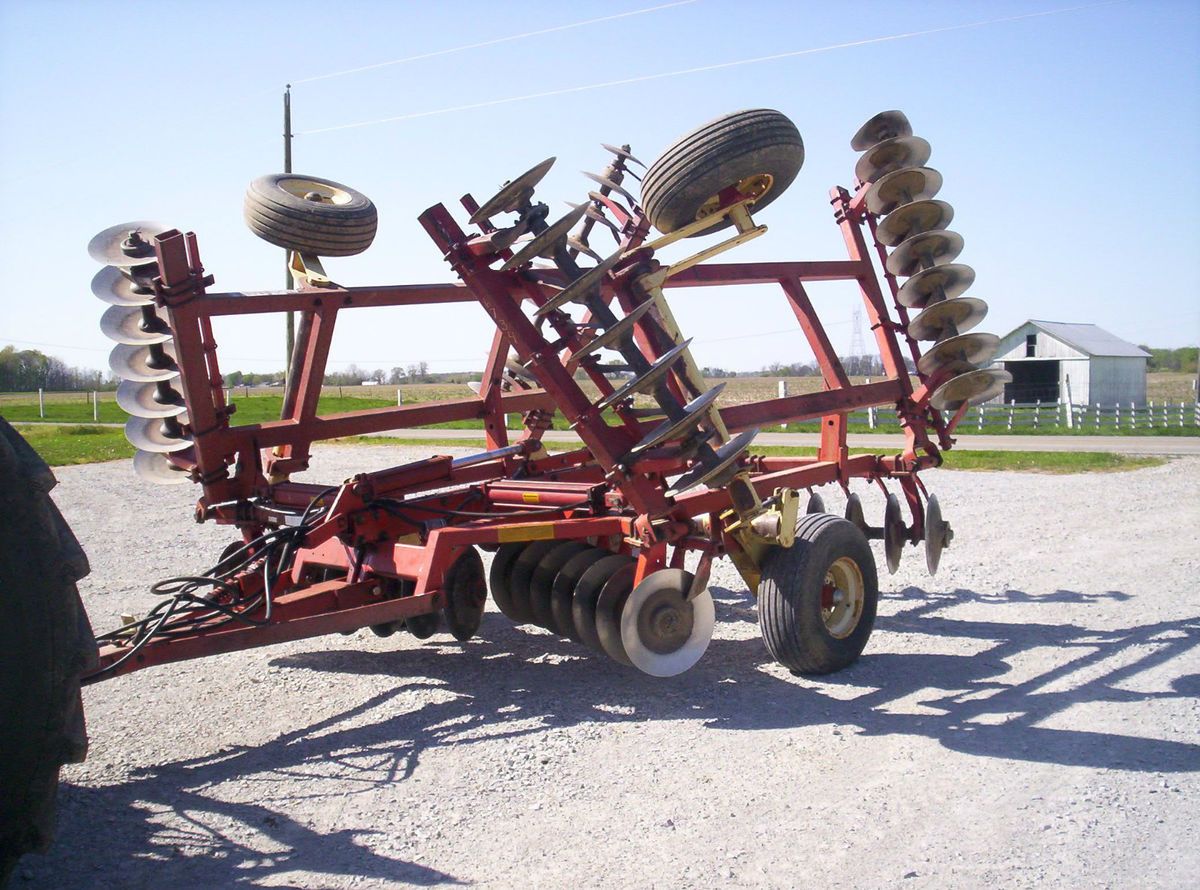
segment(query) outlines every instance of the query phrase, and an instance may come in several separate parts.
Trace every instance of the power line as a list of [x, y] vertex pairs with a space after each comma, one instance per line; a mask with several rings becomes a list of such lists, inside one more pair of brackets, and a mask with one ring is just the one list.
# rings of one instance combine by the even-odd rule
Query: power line
[[405, 57], [311, 77], [292, 80], [293, 85], [309, 83], [456, 53], [469, 50], [483, 48], [543, 35], [570, 30], [586, 26], [645, 14], [695, 3], [698, 0], [674, 0], [676, 1], [651, 7], [521, 33], [465, 45]]
[[1102, 2], [1042, 11], [865, 39], [714, 64], [539, 92], [429, 110], [307, 130], [295, 135], [311, 135], [421, 118], [506, 104], [669, 78], [838, 50], [982, 27], [1097, 8], [1127, 2], [1127, 0], [1107, 0]]

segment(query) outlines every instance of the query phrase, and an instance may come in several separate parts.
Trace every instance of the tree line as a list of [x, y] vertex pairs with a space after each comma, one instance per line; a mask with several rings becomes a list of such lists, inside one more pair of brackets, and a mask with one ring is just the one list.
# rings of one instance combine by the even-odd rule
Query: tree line
[[0, 391], [34, 391], [41, 389], [60, 391], [85, 391], [114, 388], [116, 384], [107, 382], [105, 373], [96, 370], [69, 366], [61, 360], [34, 349], [19, 350], [11, 344], [0, 349]]
[[1174, 349], [1154, 349], [1144, 345], [1138, 347], [1151, 354], [1147, 361], [1147, 371], [1164, 371], [1190, 373], [1196, 374], [1198, 370], [1198, 347], [1193, 346]]

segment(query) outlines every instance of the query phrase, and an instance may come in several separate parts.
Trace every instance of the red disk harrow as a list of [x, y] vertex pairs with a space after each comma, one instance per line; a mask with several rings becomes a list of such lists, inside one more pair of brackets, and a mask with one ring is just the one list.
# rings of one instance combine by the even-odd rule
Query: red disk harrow
[[[924, 165], [931, 151], [899, 111], [877, 114], [854, 136], [856, 188], [830, 190], [833, 217], [845, 240], [846, 258], [814, 262], [719, 263], [712, 259], [767, 231], [752, 218], [782, 193], [801, 169], [804, 148], [794, 124], [779, 112], [759, 109], [726, 115], [680, 138], [647, 169], [624, 147], [604, 146], [614, 156], [585, 201], [554, 221], [534, 193], [552, 158], [514, 179], [481, 205], [463, 196], [467, 228], [441, 203], [422, 213], [420, 222], [459, 280], [449, 284], [342, 287], [327, 278], [319, 258], [359, 254], [375, 237], [376, 210], [365, 196], [329, 180], [290, 174], [262, 177], [247, 192], [244, 217], [255, 234], [289, 251], [296, 289], [274, 293], [211, 293], [195, 235], [146, 221], [118, 225], [95, 236], [89, 252], [104, 265], [93, 291], [110, 305], [101, 326], [118, 344], [111, 356], [139, 476], [159, 483], [192, 482], [202, 487], [194, 518], [238, 526], [241, 536], [206, 574], [161, 582], [156, 608], [104, 636], [92, 681], [171, 661], [367, 627], [384, 636], [403, 629], [423, 639], [444, 627], [460, 641], [477, 632], [489, 589], [499, 609], [515, 622], [537, 624], [652, 675], [679, 674], [700, 659], [713, 632], [714, 610], [707, 584], [713, 559], [729, 557], [757, 597], [763, 639], [775, 659], [797, 672], [831, 672], [857, 659], [871, 631], [879, 588], [868, 538], [881, 538], [893, 572], [905, 544], [924, 542], [931, 572], [952, 534], [917, 473], [936, 465], [966, 407], [995, 396], [1007, 375], [985, 368], [997, 344], [994, 335], [967, 332], [987, 311], [981, 300], [962, 296], [975, 274], [956, 260], [963, 238], [945, 228], [954, 212], [936, 196], [942, 176]], [[318, 401], [338, 313], [359, 308], [477, 301], [497, 326], [478, 393], [458, 400], [320, 415]], [[722, 385], [706, 385], [664, 295], [670, 288], [776, 284], [817, 358], [825, 388], [818, 392], [722, 406]], [[212, 331], [214, 317], [295, 311], [300, 319], [280, 420], [232, 426]], [[482, 421], [487, 451], [468, 457], [432, 456], [329, 486], [301, 481], [314, 441], [464, 420]], [[856, 281], [887, 374], [873, 383], [852, 384], [812, 307], [806, 282]], [[848, 455], [847, 412], [871, 406], [894, 409], [907, 439], [899, 454]], [[764, 426], [818, 420], [821, 426], [815, 457], [755, 456], [754, 435]], [[825, 514], [819, 486], [873, 480], [887, 498], [884, 525], [868, 528], [857, 496], [851, 494], [845, 518]], [[551, 455], [541, 442], [559, 411], [583, 446]], [[519, 435], [506, 430], [507, 413], [524, 418]], [[687, 243], [706, 245], [693, 254], [666, 261]], [[495, 552], [486, 578], [480, 549]]]

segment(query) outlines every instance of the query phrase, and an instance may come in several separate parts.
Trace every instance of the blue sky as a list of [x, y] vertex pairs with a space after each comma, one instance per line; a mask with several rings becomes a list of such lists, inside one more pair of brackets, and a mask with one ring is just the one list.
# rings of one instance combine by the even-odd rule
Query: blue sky
[[[1200, 340], [1200, 64], [1200, 5], [1193, 2], [870, 2], [822, 3], [702, 0], [547, 34], [306, 82], [328, 73], [660, 5], [667, 1], [483, 3], [79, 2], [0, 0], [0, 179], [8, 203], [0, 227], [13, 270], [0, 305], [0, 344], [34, 345], [77, 366], [104, 367], [110, 345], [98, 330], [102, 305], [87, 288], [96, 268], [84, 251], [91, 234], [124, 220], [150, 217], [196, 233], [217, 290], [263, 290], [281, 285], [281, 252], [256, 239], [241, 221], [241, 196], [250, 178], [281, 169], [280, 94], [291, 80], [297, 132], [476, 104], [484, 106], [297, 137], [294, 169], [342, 181], [370, 195], [380, 210], [379, 236], [367, 254], [328, 262], [332, 277], [347, 285], [445, 281], [452, 277], [415, 218], [425, 208], [472, 191], [481, 201], [505, 180], [551, 154], [560, 158], [538, 192], [556, 210], [585, 196], [589, 183], [578, 172], [608, 163], [598, 142], [627, 142], [648, 162], [678, 135], [722, 113], [748, 107], [776, 107], [796, 121], [806, 143], [807, 162], [790, 191], [759, 216], [769, 234], [727, 256], [738, 261], [840, 259], [845, 253], [827, 203], [830, 185], [850, 185], [855, 157], [848, 138], [873, 112], [900, 107], [930, 144], [966, 247], [961, 259], [979, 273], [973, 292], [992, 306], [982, 328], [1002, 335], [1028, 318], [1096, 323], [1129, 340], [1170, 348]], [[426, 360], [434, 371], [478, 368], [489, 342], [490, 323], [479, 307], [366, 310], [341, 315], [333, 363], [385, 368]], [[676, 292], [672, 305], [700, 363], [747, 370], [810, 355], [781, 295], [759, 289]], [[217, 329], [224, 369], [265, 370], [281, 367], [281, 321], [263, 318], [224, 322]], [[1069, 11], [491, 106], [496, 100], [1065, 8]], [[848, 347], [856, 294], [828, 285], [812, 292], [835, 346]]]

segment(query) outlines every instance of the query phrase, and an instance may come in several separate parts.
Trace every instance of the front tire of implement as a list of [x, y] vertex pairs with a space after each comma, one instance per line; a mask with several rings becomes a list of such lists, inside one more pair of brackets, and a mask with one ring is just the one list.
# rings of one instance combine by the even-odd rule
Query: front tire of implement
[[797, 525], [795, 542], [791, 548], [777, 548], [765, 559], [758, 591], [758, 606], [761, 635], [771, 655], [780, 664], [799, 674], [826, 674], [845, 668], [859, 657], [871, 633], [877, 609], [878, 587], [876, 567], [867, 539], [853, 523], [826, 513], [802, 516]]
[[[652, 224], [663, 234], [669, 234], [713, 212], [717, 207], [719, 193], [730, 187], [737, 187], [743, 194], [754, 197], [753, 210], [761, 209], [779, 197], [795, 178], [805, 160], [803, 142], [795, 124], [780, 112], [767, 109], [752, 109], [725, 115], [683, 136], [663, 152], [646, 173], [641, 187], [641, 203]], [[732, 220], [726, 220], [698, 234], [708, 234], [732, 224]]]
[[244, 219], [250, 230], [267, 242], [286, 249], [319, 256], [352, 256], [363, 252], [372, 244], [377, 228], [377, 211], [372, 202], [364, 195], [344, 185], [318, 177], [295, 174], [271, 174], [251, 181], [245, 196], [243, 211]]
[[82, 761], [88, 748], [80, 690], [80, 677], [96, 668], [98, 648], [74, 583], [89, 572], [86, 556], [47, 493], [57, 483], [48, 467], [9, 424], [0, 418], [0, 507], [6, 527], [0, 538], [0, 581], [4, 612], [0, 627], [0, 648], [5, 660], [0, 673], [0, 818], [0, 886], [4, 886], [18, 858], [26, 852], [46, 849], [52, 837], [58, 776], [61, 764]]

